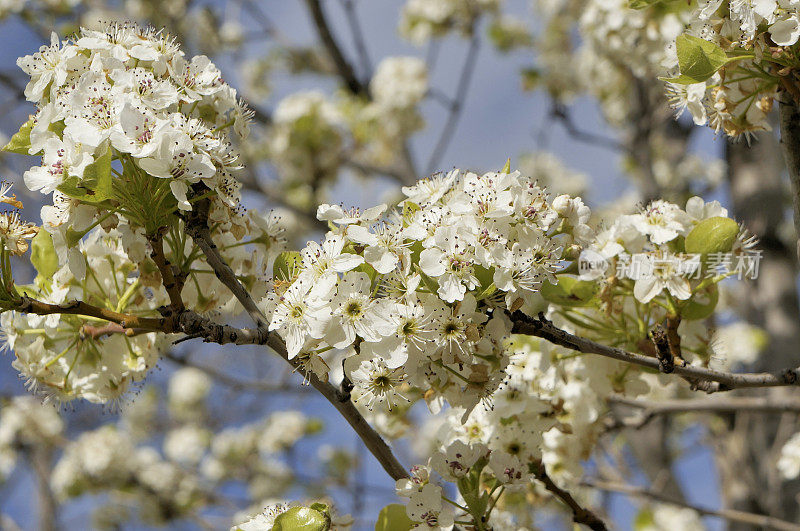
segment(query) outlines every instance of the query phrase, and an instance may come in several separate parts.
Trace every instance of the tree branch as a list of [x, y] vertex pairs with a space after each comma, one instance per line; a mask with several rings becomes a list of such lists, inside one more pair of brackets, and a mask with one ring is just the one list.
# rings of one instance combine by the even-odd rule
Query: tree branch
[[583, 507], [574, 499], [570, 493], [557, 486], [547, 474], [545, 467], [541, 461], [537, 461], [531, 465], [536, 479], [543, 483], [546, 489], [558, 498], [572, 510], [574, 523], [584, 524], [594, 531], [606, 531], [607, 528], [604, 522], [590, 510]]
[[125, 328], [144, 329], [151, 331], [164, 331], [165, 322], [164, 318], [148, 318], [125, 314], [102, 308], [80, 301], [74, 301], [58, 304], [46, 303], [32, 298], [24, 294], [19, 304], [11, 309], [25, 313], [31, 313], [39, 315], [59, 314], [80, 315], [97, 318], [118, 324]]
[[191, 211], [184, 215], [186, 232], [191, 236], [194, 242], [203, 252], [218, 279], [230, 290], [259, 328], [265, 328], [267, 320], [252, 298], [249, 293], [239, 281], [230, 267], [221, 255], [212, 239], [208, 223], [208, 218], [210, 206], [210, 201], [207, 197], [195, 202]]
[[745, 523], [763, 529], [773, 529], [783, 531], [800, 531], [800, 526], [774, 517], [735, 510], [727, 509], [714, 510], [683, 502], [644, 488], [613, 482], [591, 479], [582, 481], [582, 485], [608, 491], [618, 492], [637, 497], [650, 499], [658, 502], [670, 504], [691, 509], [704, 516], [713, 516], [733, 522]]
[[783, 93], [779, 101], [781, 141], [790, 179], [792, 194], [792, 200], [794, 216], [794, 223], [797, 241], [796, 252], [800, 259], [800, 112], [797, 101], [789, 94]]
[[729, 397], [717, 399], [706, 398], [694, 399], [672, 399], [653, 401], [629, 398], [621, 395], [612, 395], [605, 398], [608, 403], [639, 409], [640, 413], [631, 419], [610, 419], [606, 429], [629, 428], [640, 429], [658, 416], [678, 414], [701, 414], [705, 413], [716, 414], [731, 414], [743, 412], [755, 412], [767, 414], [800, 413], [800, 399], [795, 399], [776, 397]]
[[349, 26], [353, 37], [353, 41], [358, 54], [363, 72], [361, 73], [368, 78], [371, 77], [371, 63], [363, 32], [361, 27], [353, 0], [342, 0], [342, 2]]
[[[256, 323], [257, 329], [239, 329], [226, 325], [216, 324], [194, 312], [185, 311], [180, 314], [180, 328], [185, 333], [218, 343], [245, 343], [266, 344], [295, 369], [305, 372], [301, 361], [297, 358], [290, 359], [284, 342], [277, 334], [268, 332], [265, 317], [243, 285], [238, 280], [211, 240], [207, 221], [209, 204], [207, 198], [194, 203], [192, 211], [186, 215], [186, 229], [203, 252], [218, 278], [236, 297]], [[407, 476], [405, 469], [400, 464], [386, 443], [357, 410], [351, 401], [341, 401], [338, 389], [327, 381], [323, 382], [313, 372], [308, 371], [305, 375], [309, 383], [339, 411], [392, 478], [397, 480]]]
[[[618, 348], [606, 346], [585, 338], [571, 334], [553, 325], [541, 312], [536, 320], [518, 310], [509, 315], [513, 323], [512, 333], [531, 335], [545, 339], [552, 343], [575, 351], [600, 355], [621, 361], [661, 371], [661, 363], [656, 358], [634, 353]], [[729, 373], [692, 365], [680, 366], [675, 365], [673, 372], [690, 382], [694, 388], [710, 393], [740, 388], [795, 386], [800, 385], [798, 381], [799, 368], [793, 368], [773, 373]]]
[[331, 31], [319, 0], [305, 0], [306, 5], [311, 15], [317, 33], [323, 45], [334, 63], [337, 71], [350, 92], [357, 95], [368, 96], [369, 94], [367, 86], [360, 81], [355, 74], [354, 70], [343, 54]]
[[176, 279], [172, 266], [167, 259], [163, 247], [163, 233], [157, 232], [158, 233], [146, 235], [151, 247], [151, 257], [155, 263], [162, 277], [162, 283], [169, 297], [171, 307], [176, 311], [182, 310], [184, 306], [181, 295], [182, 287], [182, 283]]
[[458, 123], [473, 73], [477, 62], [477, 58], [480, 47], [480, 39], [477, 34], [472, 36], [465, 60], [464, 61], [458, 83], [455, 97], [453, 98], [449, 108], [449, 114], [440, 136], [427, 164], [427, 173], [429, 174], [434, 172], [438, 166], [452, 139], [456, 127]]
[[36, 477], [38, 500], [38, 529], [41, 531], [56, 531], [58, 528], [58, 504], [50, 485], [50, 477], [53, 465], [53, 459], [52, 450], [45, 446], [40, 447], [31, 447], [29, 453], [31, 465]]
[[564, 128], [571, 137], [580, 142], [605, 148], [613, 151], [622, 152], [628, 152], [628, 148], [621, 143], [611, 138], [582, 130], [577, 127], [573, 121], [567, 107], [563, 104], [553, 100], [550, 112], [550, 116], [560, 121]]

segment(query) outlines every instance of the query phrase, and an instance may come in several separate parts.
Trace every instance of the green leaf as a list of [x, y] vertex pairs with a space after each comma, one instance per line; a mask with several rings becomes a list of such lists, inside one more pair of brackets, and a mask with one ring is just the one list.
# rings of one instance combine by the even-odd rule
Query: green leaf
[[723, 253], [730, 252], [737, 237], [740, 229], [737, 223], [733, 219], [718, 216], [705, 219], [698, 223], [685, 238], [685, 248], [687, 253], [705, 255], [711, 253]]
[[57, 134], [59, 138], [63, 138], [63, 132], [65, 128], [65, 123], [63, 119], [59, 121], [50, 123], [47, 129]]
[[509, 156], [504, 166], [501, 170], [500, 173], [509, 174], [511, 171], [511, 160]]
[[369, 264], [365, 262], [355, 268], [355, 271], [360, 272], [366, 273], [370, 280], [371, 284], [375, 285], [374, 284], [376, 278], [377, 278], [378, 274], [374, 267]]
[[682, 74], [674, 78], [660, 77], [659, 76], [659, 80], [669, 82], [675, 84], [685, 85], [689, 85], [697, 83], [698, 81], [686, 75]]
[[541, 290], [542, 297], [549, 302], [563, 306], [579, 307], [592, 305], [594, 296], [600, 288], [596, 282], [580, 280], [576, 277], [563, 275], [558, 277], [558, 284], [554, 285], [547, 281], [543, 283]]
[[275, 520], [272, 531], [327, 531], [330, 527], [330, 518], [321, 512], [317, 510], [307, 507], [293, 507], [279, 515]]
[[39, 274], [44, 278], [51, 278], [59, 268], [58, 258], [53, 243], [51, 235], [45, 230], [41, 228], [32, 240], [31, 245], [32, 250], [31, 257], [31, 262]]
[[697, 83], [705, 81], [711, 77], [722, 67], [730, 61], [738, 58], [728, 58], [724, 50], [715, 43], [683, 33], [676, 40], [677, 54], [681, 76], [677, 79], [688, 80]]
[[683, 320], [700, 320], [709, 317], [714, 311], [719, 299], [719, 293], [716, 284], [711, 284], [705, 288], [692, 294], [691, 298], [680, 308], [680, 315]]
[[34, 124], [34, 119], [32, 115], [20, 128], [18, 132], [13, 135], [11, 139], [2, 149], [2, 151], [19, 154], [28, 155], [31, 146], [30, 141], [30, 134]]
[[639, 10], [646, 8], [653, 5], [661, 3], [664, 0], [629, 0], [628, 7], [632, 9]]
[[84, 171], [83, 178], [84, 182], [95, 183], [93, 198], [92, 202], [100, 202], [112, 197], [112, 176], [111, 171], [112, 151], [109, 145], [100, 156], [96, 157], [94, 162], [88, 165]]
[[67, 176], [58, 187], [58, 190], [72, 198], [89, 203], [100, 203], [113, 197], [113, 181], [111, 171], [112, 150], [108, 146], [92, 163], [86, 166], [82, 179], [75, 176]]
[[292, 280], [294, 278], [296, 270], [302, 266], [302, 255], [296, 251], [287, 251], [279, 254], [275, 259], [273, 263], [273, 277], [279, 280], [286, 281]]
[[414, 525], [413, 521], [407, 516], [405, 506], [398, 504], [392, 504], [385, 506], [380, 512], [375, 527], [375, 531], [409, 531]]

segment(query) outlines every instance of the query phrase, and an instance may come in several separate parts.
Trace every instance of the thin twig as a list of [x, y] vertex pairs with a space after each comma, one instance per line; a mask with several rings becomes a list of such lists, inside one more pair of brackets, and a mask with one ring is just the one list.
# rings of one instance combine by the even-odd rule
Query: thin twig
[[[234, 273], [219, 252], [212, 238], [208, 222], [210, 203], [209, 198], [204, 198], [195, 202], [191, 211], [184, 215], [186, 233], [191, 236], [194, 242], [202, 251], [218, 279], [230, 290], [259, 328], [265, 327], [267, 320], [263, 313], [257, 306], [249, 293], [239, 281]], [[195, 196], [202, 194], [204, 190], [193, 190]]]
[[549, 116], [560, 121], [564, 128], [571, 137], [577, 141], [589, 144], [619, 152], [629, 151], [623, 144], [613, 139], [604, 136], [581, 130], [574, 123], [566, 106], [553, 100]]
[[310, 13], [317, 33], [325, 49], [332, 60], [339, 75], [349, 90], [356, 95], [369, 96], [368, 87], [360, 81], [356, 75], [352, 66], [345, 57], [338, 43], [336, 42], [321, 6], [320, 0], [305, 0], [306, 5]]
[[465, 60], [462, 67], [455, 95], [449, 107], [449, 115], [434, 149], [427, 163], [427, 173], [429, 174], [434, 172], [440, 163], [452, 139], [464, 105], [472, 76], [474, 72], [480, 47], [480, 39], [477, 33], [472, 36]]
[[590, 510], [583, 507], [574, 499], [570, 493], [557, 486], [548, 475], [544, 465], [540, 460], [532, 464], [534, 476], [544, 485], [546, 489], [557, 497], [565, 504], [569, 507], [573, 514], [573, 521], [580, 524], [584, 524], [594, 531], [606, 531], [607, 528], [604, 522], [595, 514]]
[[362, 74], [365, 78], [372, 78], [371, 71], [372, 71], [371, 62], [363, 31], [361, 27], [353, 0], [342, 0], [343, 6], [356, 50], [361, 64]]
[[165, 320], [161, 318], [149, 318], [120, 313], [105, 308], [101, 308], [81, 301], [72, 301], [59, 304], [46, 303], [32, 298], [23, 294], [18, 305], [11, 309], [24, 313], [31, 313], [39, 315], [59, 314], [80, 315], [97, 318], [116, 323], [125, 328], [144, 329], [152, 331], [163, 331]]
[[800, 526], [774, 517], [730, 509], [711, 509], [676, 500], [668, 496], [640, 487], [614, 482], [592, 479], [582, 481], [583, 485], [603, 490], [623, 493], [631, 496], [650, 499], [659, 502], [692, 509], [701, 515], [722, 518], [729, 521], [743, 523], [755, 526], [762, 529], [773, 529], [783, 531], [800, 531]]
[[[646, 367], [659, 371], [661, 366], [659, 359], [634, 353], [618, 348], [606, 346], [585, 338], [571, 334], [555, 326], [540, 313], [538, 318], [533, 318], [519, 311], [510, 314], [513, 324], [512, 333], [531, 335], [545, 339], [554, 344], [579, 352], [595, 354]], [[674, 366], [674, 373], [689, 381], [694, 388], [710, 393], [738, 388], [798, 386], [799, 368], [790, 368], [774, 373], [729, 373], [696, 366]]]
[[717, 399], [711, 398], [689, 399], [670, 399], [655, 401], [629, 398], [621, 395], [612, 395], [606, 398], [608, 403], [634, 408], [640, 411], [633, 418], [617, 419], [609, 419], [606, 428], [610, 431], [620, 428], [627, 428], [640, 429], [659, 416], [681, 414], [731, 414], [745, 412], [755, 412], [766, 414], [800, 413], [800, 399], [796, 399], [776, 397], [728, 397]]

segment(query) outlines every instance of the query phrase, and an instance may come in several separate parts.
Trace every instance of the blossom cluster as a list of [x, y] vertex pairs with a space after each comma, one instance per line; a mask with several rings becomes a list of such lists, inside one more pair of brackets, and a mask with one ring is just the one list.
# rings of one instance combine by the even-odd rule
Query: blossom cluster
[[[358, 396], [369, 402], [383, 402], [390, 408], [404, 398], [397, 393], [401, 383], [436, 391], [429, 397], [445, 397], [452, 404], [466, 405], [469, 409], [494, 391], [502, 377], [499, 371], [508, 362], [502, 345], [512, 326], [502, 310], [531, 306], [544, 280], [553, 280], [566, 257], [573, 256], [594, 235], [587, 223], [590, 212], [580, 199], [562, 195], [550, 200], [544, 190], [518, 172], [490, 172], [482, 175], [455, 170], [423, 180], [402, 190], [406, 196], [401, 209], [384, 216], [385, 204], [359, 213], [328, 205], [319, 206], [318, 217], [333, 226], [322, 243], [312, 242], [276, 270], [276, 289], [262, 301], [272, 329], [285, 340], [290, 358], [299, 357], [306, 369], [326, 378], [328, 368], [321, 354], [331, 349], [349, 349], [344, 369]], [[499, 309], [488, 319], [487, 310]]]
[[[711, 190], [721, 182], [724, 176], [724, 165], [718, 160], [710, 163], [685, 148], [682, 138], [666, 122], [667, 103], [652, 105], [657, 101], [664, 99], [663, 83], [653, 81], [675, 65], [675, 41], [689, 22], [690, 14], [685, 6], [675, 3], [665, 10], [660, 2], [630, 2], [626, 0], [601, 0], [553, 2], [541, 0], [533, 3], [537, 16], [545, 22], [534, 41], [537, 53], [535, 65], [523, 71], [523, 82], [528, 89], [541, 88], [557, 101], [565, 105], [581, 94], [587, 93], [597, 100], [606, 121], [619, 129], [626, 142], [645, 142], [640, 129], [644, 115], [651, 116], [660, 125], [649, 129], [646, 136], [649, 156], [645, 158], [632, 157], [622, 166], [635, 180], [646, 179], [654, 182], [664, 197], [677, 197], [693, 187]], [[575, 31], [581, 39], [574, 39]]]
[[[405, 509], [410, 519], [420, 522], [429, 522], [435, 514], [440, 528], [452, 525], [453, 514], [448, 504], [439, 505], [444, 494], [440, 486], [432, 484], [433, 471], [445, 481], [459, 485], [461, 506], [472, 504], [484, 488], [495, 491], [500, 487], [511, 496], [498, 497], [491, 517], [514, 522], [505, 526], [490, 519], [493, 525], [510, 529], [531, 524], [525, 520], [529, 515], [531, 497], [544, 500], [546, 496], [534, 480], [535, 472], [541, 464], [558, 484], [573, 491], [578, 490], [583, 473], [582, 463], [591, 453], [598, 438], [605, 428], [603, 421], [608, 410], [605, 399], [611, 392], [634, 396], [646, 394], [654, 380], [643, 374], [632, 371], [623, 363], [603, 358], [570, 356], [566, 350], [525, 336], [516, 336], [507, 345], [509, 360], [504, 381], [491, 397], [492, 408], [476, 408], [464, 419], [462, 408], [452, 408], [432, 419], [424, 426], [431, 439], [417, 445], [419, 453], [431, 456], [425, 466], [421, 465], [412, 469], [412, 481], [402, 480], [397, 484], [398, 494], [410, 498]], [[480, 483], [459, 481], [471, 475], [481, 479]], [[569, 330], [570, 322], [561, 320], [559, 325]]]
[[51, 44], [18, 60], [18, 66], [32, 78], [24, 90], [26, 98], [37, 105], [37, 112], [11, 141], [15, 151], [42, 156], [42, 165], [29, 169], [24, 176], [27, 187], [51, 196], [53, 204], [42, 209], [43, 223], [56, 237], [56, 244], [65, 239], [68, 228], [79, 231], [107, 213], [131, 227], [130, 233], [155, 231], [154, 223], [174, 212], [191, 210], [189, 187], [200, 184], [211, 191], [215, 214], [219, 221], [242, 226], [241, 216], [237, 216], [240, 184], [233, 176], [240, 166], [227, 134], [231, 128], [241, 137], [247, 134], [250, 111], [237, 101], [236, 91], [224, 82], [220, 72], [205, 55], [187, 59], [175, 41], [164, 33], [131, 25], [111, 25], [104, 32], [84, 29], [75, 38], [62, 42], [53, 34]]
[[392, 166], [396, 161], [396, 146], [403, 143], [408, 136], [422, 127], [423, 123], [417, 107], [428, 93], [428, 72], [424, 61], [416, 57], [398, 56], [383, 59], [377, 66], [369, 85], [370, 99], [341, 93], [332, 98], [317, 91], [303, 91], [294, 93], [279, 102], [273, 115], [272, 123], [266, 132], [265, 151], [278, 168], [281, 177], [286, 184], [289, 203], [317, 205], [317, 198], [307, 197], [308, 191], [332, 180], [348, 158], [362, 163]]
[[[284, 497], [300, 485], [286, 457], [300, 440], [316, 434], [321, 428], [320, 421], [295, 410], [284, 410], [235, 426], [225, 423], [220, 430], [207, 402], [213, 380], [202, 371], [191, 366], [174, 371], [169, 381], [167, 399], [169, 411], [166, 415], [158, 410], [159, 397], [155, 387], [147, 387], [135, 400], [124, 405], [118, 425], [108, 424], [88, 430], [70, 441], [62, 436], [63, 424], [55, 408], [40, 405], [33, 396], [15, 400], [14, 404], [0, 410], [0, 417], [9, 421], [0, 432], [1, 440], [31, 441], [37, 437], [50, 440], [53, 448], [64, 447], [50, 479], [54, 494], [62, 501], [76, 499], [86, 494], [108, 493], [106, 519], [119, 525], [132, 516], [116, 506], [136, 506], [140, 520], [153, 525], [163, 525], [171, 520], [187, 518], [205, 507], [220, 504], [219, 495], [214, 494], [221, 484], [241, 484], [245, 499], [260, 506], [271, 500]], [[24, 418], [29, 422], [25, 436], [10, 434], [20, 431]]]
[[[665, 200], [656, 200], [650, 203], [638, 213], [617, 218], [611, 226], [599, 232], [596, 239], [587, 248], [592, 254], [602, 258], [606, 267], [613, 262], [617, 270], [608, 272], [610, 277], [633, 280], [633, 296], [641, 303], [647, 303], [659, 295], [666, 294], [678, 301], [687, 301], [693, 294], [693, 282], [695, 287], [700, 284], [700, 279], [715, 278], [718, 263], [711, 261], [717, 254], [726, 252], [735, 257], [741, 255], [755, 246], [756, 240], [729, 218], [727, 210], [716, 201], [707, 203], [697, 196], [688, 200], [685, 210]], [[727, 227], [729, 241], [721, 242], [728, 248], [712, 249], [716, 242], [695, 243], [704, 236], [706, 227], [718, 222]], [[583, 276], [587, 279], [599, 279], [608, 271], [600, 269], [587, 271]]]
[[476, 20], [484, 13], [494, 14], [500, 9], [501, 0], [479, 0], [475, 1], [463, 0], [410, 0], [404, 5], [400, 24], [400, 33], [413, 42], [418, 44], [422, 44], [433, 38], [441, 37], [452, 31], [469, 34], [475, 31], [474, 26]]
[[[41, 315], [12, 312], [4, 312], [0, 318], [6, 348], [13, 350], [16, 358], [12, 364], [26, 381], [30, 389], [60, 402], [80, 397], [95, 403], [113, 402], [129, 389], [130, 384], [141, 380], [158, 361], [159, 354], [166, 344], [166, 337], [153, 334], [126, 335], [103, 332], [103, 321], [98, 320], [94, 326], [81, 317], [62, 314]], [[121, 235], [116, 229], [109, 232], [95, 231], [78, 244], [79, 253], [72, 254], [70, 263], [58, 268], [56, 263], [50, 265], [52, 278], [44, 277], [49, 272], [42, 265], [38, 282], [30, 287], [30, 292], [35, 293], [45, 302], [55, 304], [76, 300], [107, 303], [122, 312], [135, 307], [137, 312], [152, 311], [166, 301], [148, 288], [120, 244]], [[74, 269], [84, 272], [83, 278], [73, 275]]]
[[36, 398], [22, 395], [14, 397], [0, 404], [0, 478], [4, 479], [9, 477], [16, 466], [21, 449], [29, 450], [35, 448], [54, 448], [64, 433], [64, 423], [57, 411], [53, 408], [42, 407]]
[[[691, 13], [685, 34], [675, 43], [670, 44], [670, 60], [664, 65], [680, 76], [667, 80], [667, 90], [679, 112], [688, 109], [697, 125], [707, 124], [716, 131], [722, 130], [729, 136], [749, 135], [756, 131], [771, 129], [767, 117], [774, 104], [778, 91], [782, 89], [781, 78], [785, 69], [791, 69], [796, 63], [795, 50], [800, 34], [800, 20], [795, 2], [781, 0], [767, 0], [756, 2], [730, 2], [723, 4], [722, 0], [707, 0], [698, 3]], [[696, 55], [696, 50], [701, 50], [706, 72], [691, 68], [690, 54]]]

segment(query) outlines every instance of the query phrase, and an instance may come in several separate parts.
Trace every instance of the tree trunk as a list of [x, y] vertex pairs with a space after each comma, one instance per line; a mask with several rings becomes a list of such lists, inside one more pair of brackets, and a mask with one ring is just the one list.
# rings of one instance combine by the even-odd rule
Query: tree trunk
[[[727, 142], [726, 155], [733, 215], [760, 239], [759, 249], [763, 251], [758, 278], [741, 283], [741, 318], [766, 330], [769, 338], [767, 350], [752, 369], [758, 371], [769, 371], [800, 365], [800, 316], [796, 284], [797, 266], [796, 251], [777, 236], [788, 202], [782, 175], [784, 167], [778, 142], [774, 134], [762, 133], [752, 145]], [[775, 466], [777, 455], [786, 439], [799, 428], [793, 416], [775, 417], [742, 413], [733, 417], [727, 433], [720, 433], [718, 439], [718, 461], [723, 500], [727, 507], [774, 516], [793, 521], [799, 517], [797, 496], [800, 491], [800, 482], [782, 483]], [[753, 527], [731, 524], [730, 529], [749, 529]], [[768, 391], [776, 394], [791, 393], [790, 389]]]

